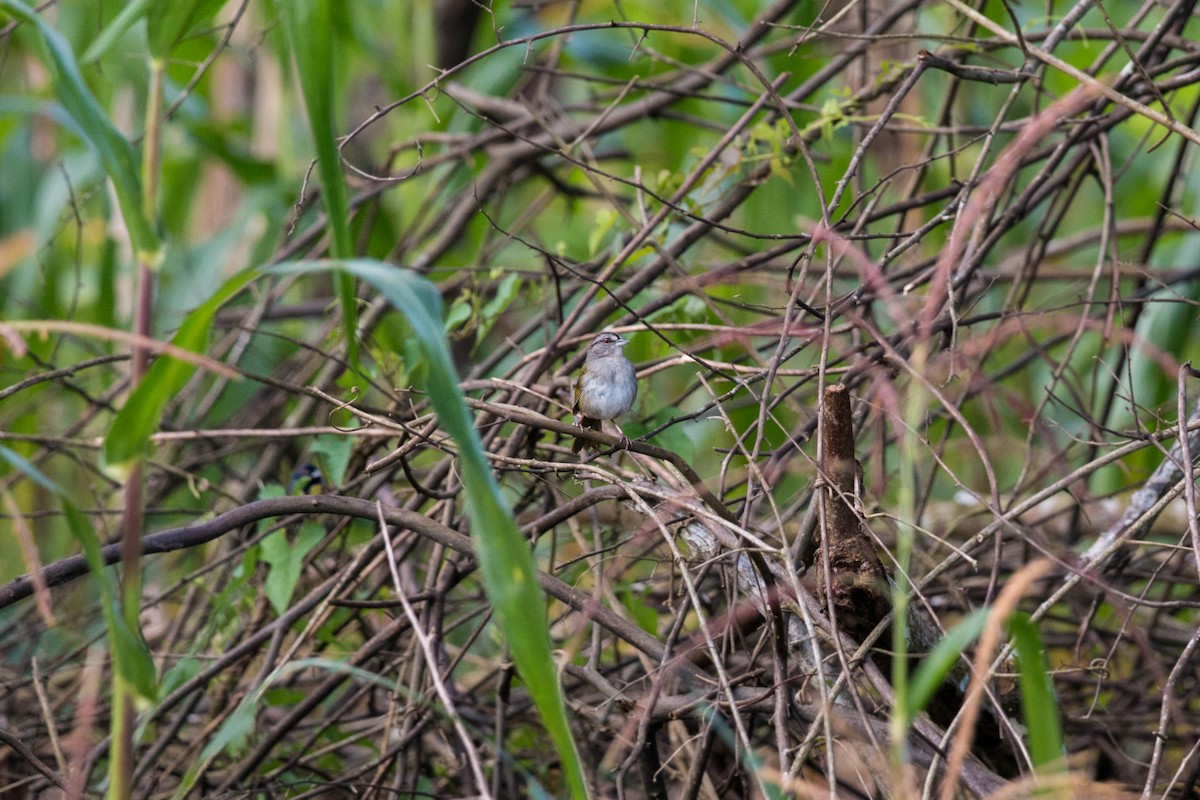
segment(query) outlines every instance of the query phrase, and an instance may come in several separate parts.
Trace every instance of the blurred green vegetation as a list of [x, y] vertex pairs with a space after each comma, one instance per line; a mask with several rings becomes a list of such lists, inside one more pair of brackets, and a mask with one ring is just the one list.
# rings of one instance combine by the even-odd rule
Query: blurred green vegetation
[[[157, 243], [151, 335], [167, 341], [224, 285], [231, 295], [197, 335], [205, 354], [238, 368], [242, 381], [199, 370], [169, 392], [149, 460], [147, 532], [184, 525], [281, 491], [293, 466], [318, 453], [337, 492], [407, 502], [415, 478], [435, 480], [418, 511], [465, 531], [455, 474], [437, 470], [456, 445], [432, 427], [407, 462], [378, 483], [364, 469], [391, 448], [364, 437], [339, 454], [319, 437], [367, 424], [303, 391], [315, 383], [362, 409], [421, 427], [430, 368], [407, 320], [376, 307], [377, 291], [361, 283], [339, 299], [339, 277], [242, 272], [302, 258], [357, 257], [414, 269], [440, 290], [456, 369], [471, 398], [491, 399], [549, 352], [524, 394], [498, 399], [565, 420], [571, 360], [591, 332], [567, 324], [666, 260], [670, 265], [616, 303], [605, 320], [630, 335], [629, 356], [644, 369], [639, 400], [622, 430], [681, 456], [732, 510], [787, 543], [814, 488], [819, 367], [853, 381], [867, 500], [881, 544], [893, 543], [899, 471], [917, 474], [920, 527], [967, 541], [963, 489], [989, 502], [989, 469], [1007, 507], [1078, 468], [1081, 480], [1047, 516], [1071, 519], [1037, 541], [1065, 558], [1113, 516], [1103, 500], [1127, 498], [1164, 459], [1153, 446], [1092, 472], [1084, 469], [1111, 446], [1177, 425], [1178, 365], [1200, 360], [1198, 192], [1183, 142], [1138, 116], [1117, 119], [1111, 104], [1089, 109], [1104, 133], [1067, 119], [1029, 157], [980, 228], [993, 238], [955, 297], [954, 324], [938, 331], [927, 375], [980, 437], [988, 463], [956, 419], [933, 400], [919, 430], [927, 458], [902, 464], [893, 397], [911, 390], [910, 379], [876, 347], [873, 330], [907, 357], [912, 326], [929, 292], [930, 271], [953, 229], [955, 190], [989, 169], [1027, 121], [1078, 85], [1052, 68], [1023, 84], [987, 85], [928, 68], [865, 155], [858, 148], [922, 48], [994, 70], [1019, 70], [1026, 56], [973, 29], [947, 4], [921, 6], [847, 69], [830, 69], [885, 9], [848, 7], [837, 25], [825, 3], [797, 2], [752, 50], [754, 71], [741, 62], [608, 130], [604, 122], [726, 56], [764, 9], [758, 0], [724, 0], [681, 6], [643, 1], [487, 4], [466, 45], [481, 58], [445, 73], [436, 66], [444, 30], [435, 1], [334, 3], [328, 63], [306, 65], [330, 80], [329, 107], [306, 108], [337, 137], [350, 211], [330, 203], [279, 2], [199, 2], [177, 31], [126, 18], [135, 3], [66, 1], [37, 11], [69, 47], [102, 116], [141, 164], [154, 58], [166, 57], [158, 192], [146, 233], [122, 211], [125, 194], [35, 26], [0, 13], [0, 322], [53, 320], [131, 331], [139, 236]], [[128, 396], [128, 343], [89, 332], [59, 330], [0, 338], [0, 443], [44, 472], [88, 517], [101, 543], [118, 538], [122, 479], [99, 455]], [[146, 636], [173, 651], [159, 669], [163, 694], [193, 675], [250, 620], [282, 615], [300, 593], [367, 546], [367, 524], [261, 522], [235, 544], [221, 543], [146, 560], [147, 612], [169, 617], [205, 596], [205, 621], [182, 637]], [[518, 423], [479, 412], [500, 489], [523, 522], [585, 491], [539, 461], [561, 457], [544, 430], [519, 445], [494, 445]], [[29, 527], [41, 565], [76, 554], [79, 544], [51, 491], [10, 468], [0, 478], [20, 514], [0, 508], [0, 584], [32, 570], [17, 526]], [[69, 664], [104, 630], [94, 584], [55, 589], [57, 622], [11, 642], [0, 664], [17, 672], [31, 660]], [[1122, 65], [1099, 8], [1087, 12], [1054, 54], [1111, 82]], [[672, 621], [635, 586], [662, 576], [650, 555], [617, 578], [616, 604], [643, 630], [662, 636]], [[624, 542], [642, 535], [601, 517], [538, 542], [539, 564], [580, 558], [591, 535]], [[807, 240], [824, 219], [878, 268], [890, 290], [846, 302], [870, 282], [851, 257], [834, 261]], [[989, 18], [1038, 42], [1069, 6], [984, 3]], [[375, 631], [341, 608], [322, 620], [313, 638], [349, 653]], [[1141, 35], [1170, 17], [1166, 9], [1115, 0], [1103, 12]], [[787, 116], [769, 98], [726, 147], [720, 142], [765, 90], [756, 72], [779, 82]], [[1172, 113], [1192, 125], [1200, 88], [1188, 81], [1166, 94]], [[266, 706], [293, 708], [304, 696], [280, 684], [260, 698]], [[931, 537], [916, 544], [923, 569], [950, 552]], [[501, 658], [504, 648], [484, 635], [466, 661]], [[27, 606], [0, 609], [4, 628], [35, 623]], [[1021, 207], [1015, 201], [1050, 172], [1062, 180]], [[696, 179], [656, 227], [641, 229], [691, 177]], [[859, 155], [862, 161], [836, 208], [825, 208]], [[576, 656], [580, 634], [556, 630], [555, 645]], [[272, 438], [203, 432], [313, 429]], [[508, 746], [532, 751], [545, 742], [519, 729]], [[534, 778], [565, 794], [566, 778], [549, 767]], [[674, 250], [701, 219], [720, 216], [691, 245]], [[455, 648], [475, 646], [474, 627], [449, 630]], [[590, 571], [573, 564], [557, 577], [586, 584]], [[336, 726], [314, 738], [313, 748], [343, 741]], [[1098, 623], [1121, 626], [1110, 606], [1098, 603]], [[537, 156], [503, 161], [536, 140]], [[369, 323], [345, 323], [348, 304]], [[722, 204], [754, 185], [727, 215]], [[1177, 544], [1176, 528], [1150, 536]], [[641, 243], [617, 264], [632, 235]]]

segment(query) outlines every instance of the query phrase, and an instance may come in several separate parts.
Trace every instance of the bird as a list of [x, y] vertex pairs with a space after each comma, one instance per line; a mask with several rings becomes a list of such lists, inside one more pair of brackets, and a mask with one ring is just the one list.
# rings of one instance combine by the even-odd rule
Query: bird
[[[617, 334], [606, 331], [598, 334], [589, 344], [576, 386], [573, 409], [578, 424], [583, 428], [600, 431], [604, 420], [613, 420], [629, 411], [637, 396], [637, 376], [633, 365], [623, 353], [623, 348], [630, 342]], [[577, 453], [589, 445], [585, 439], [576, 437], [572, 451]], [[622, 430], [622, 446], [627, 448], [629, 441]]]
[[324, 478], [320, 468], [309, 462], [304, 462], [297, 466], [291, 476], [287, 491], [289, 495], [304, 495], [321, 494], [324, 490]]

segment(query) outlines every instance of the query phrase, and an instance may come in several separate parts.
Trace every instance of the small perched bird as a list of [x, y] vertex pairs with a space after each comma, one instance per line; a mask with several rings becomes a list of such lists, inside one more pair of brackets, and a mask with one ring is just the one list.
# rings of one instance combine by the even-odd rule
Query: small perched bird
[[289, 495], [304, 495], [321, 494], [324, 490], [324, 479], [321, 470], [312, 463], [304, 462], [296, 467], [291, 476], [287, 491]]
[[[611, 332], [602, 332], [589, 344], [576, 387], [573, 409], [580, 427], [600, 431], [604, 420], [613, 420], [630, 410], [637, 395], [637, 377], [633, 365], [623, 353], [623, 348], [629, 341]], [[589, 444], [584, 439], [576, 438], [572, 449], [577, 453]], [[627, 447], [628, 441], [622, 430], [623, 444]]]

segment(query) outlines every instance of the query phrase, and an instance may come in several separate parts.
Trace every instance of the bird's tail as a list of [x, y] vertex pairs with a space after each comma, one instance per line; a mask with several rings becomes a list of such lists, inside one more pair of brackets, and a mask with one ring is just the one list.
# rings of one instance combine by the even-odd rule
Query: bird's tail
[[[584, 428], [598, 431], [602, 430], [602, 422], [598, 419], [584, 416], [580, 418], [580, 425]], [[582, 438], [576, 437], [573, 446], [573, 452], [577, 453], [586, 448], [592, 446], [592, 443]]]

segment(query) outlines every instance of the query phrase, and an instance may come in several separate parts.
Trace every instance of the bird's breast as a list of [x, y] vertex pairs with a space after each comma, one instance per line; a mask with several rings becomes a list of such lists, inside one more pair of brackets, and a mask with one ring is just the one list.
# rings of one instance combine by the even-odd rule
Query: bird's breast
[[623, 359], [617, 364], [590, 364], [582, 380], [579, 401], [580, 412], [585, 416], [603, 420], [609, 420], [624, 414], [632, 407], [637, 391], [637, 383], [636, 374], [631, 363]]

